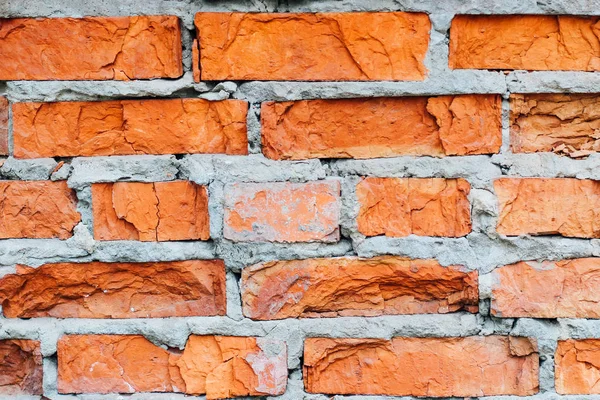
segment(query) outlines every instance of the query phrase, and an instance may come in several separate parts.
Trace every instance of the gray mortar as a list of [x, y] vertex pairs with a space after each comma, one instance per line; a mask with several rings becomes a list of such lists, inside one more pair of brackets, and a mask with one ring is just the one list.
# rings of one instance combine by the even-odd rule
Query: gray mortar
[[[581, 72], [503, 72], [448, 69], [448, 30], [454, 14], [567, 14], [600, 15], [599, 0], [506, 0], [498, 2], [483, 0], [345, 0], [341, 1], [275, 0], [230, 1], [186, 0], [124, 0], [118, 1], [48, 0], [40, 1], [1, 0], [0, 17], [63, 17], [172, 14], [181, 18], [184, 74], [181, 78], [131, 82], [89, 81], [38, 82], [20, 81], [0, 83], [0, 92], [12, 101], [80, 101], [131, 98], [155, 98], [196, 97], [214, 100], [233, 98], [249, 101], [248, 132], [250, 156], [187, 155], [180, 159], [171, 156], [77, 157], [52, 174], [58, 162], [52, 159], [22, 160], [7, 158], [0, 169], [1, 179], [26, 180], [66, 180], [77, 193], [82, 220], [71, 239], [12, 239], [0, 241], [0, 274], [13, 273], [16, 263], [37, 266], [48, 262], [123, 261], [160, 261], [222, 258], [227, 268], [227, 316], [185, 318], [110, 320], [36, 318], [28, 320], [0, 318], [0, 338], [27, 338], [40, 340], [44, 357], [44, 389], [50, 399], [182, 399], [191, 397], [177, 394], [91, 395], [70, 396], [58, 395], [56, 385], [56, 341], [62, 334], [87, 333], [142, 334], [157, 345], [182, 348], [189, 334], [215, 334], [265, 337], [287, 341], [289, 374], [287, 393], [276, 399], [349, 399], [358, 400], [415, 399], [411, 397], [370, 396], [327, 396], [304, 393], [301, 366], [303, 341], [308, 337], [376, 337], [413, 336], [420, 337], [507, 334], [536, 337], [540, 350], [540, 394], [521, 399], [543, 400], [562, 399], [598, 400], [600, 396], [558, 396], [554, 390], [553, 358], [557, 340], [569, 338], [600, 338], [600, 320], [570, 319], [547, 320], [490, 318], [491, 271], [498, 266], [518, 261], [600, 256], [600, 240], [524, 236], [508, 238], [494, 232], [498, 213], [492, 181], [503, 176], [550, 177], [574, 177], [582, 179], [600, 179], [600, 156], [596, 154], [579, 161], [551, 154], [511, 154], [508, 145], [508, 94], [513, 93], [574, 92], [600, 92], [600, 74]], [[190, 42], [194, 34], [193, 17], [197, 11], [304, 12], [394, 11], [422, 11], [431, 15], [432, 27], [429, 50], [426, 57], [427, 80], [415, 82], [192, 82]], [[472, 93], [502, 94], [503, 100], [503, 153], [498, 155], [438, 158], [426, 157], [399, 157], [387, 159], [278, 161], [268, 160], [260, 154], [260, 102], [304, 99], [464, 94]], [[245, 266], [265, 261], [354, 255], [368, 257], [390, 254], [419, 258], [436, 258], [444, 265], [460, 264], [480, 272], [480, 314], [416, 315], [268, 321], [253, 321], [243, 318], [238, 275]], [[222, 238], [223, 185], [236, 182], [318, 181], [329, 177], [342, 177], [342, 207], [340, 220], [342, 239], [336, 244], [308, 243], [284, 244], [270, 243], [234, 243]], [[210, 187], [211, 241], [144, 243], [129, 241], [95, 241], [92, 235], [91, 195], [90, 184], [98, 182], [133, 181], [151, 182], [187, 179]], [[354, 188], [361, 176], [465, 178], [471, 185], [473, 232], [464, 238], [434, 238], [411, 236], [405, 238], [365, 237], [358, 232], [354, 218], [358, 211]], [[491, 396], [490, 400], [514, 400], [514, 396]], [[8, 132], [12, 152], [12, 124]]]

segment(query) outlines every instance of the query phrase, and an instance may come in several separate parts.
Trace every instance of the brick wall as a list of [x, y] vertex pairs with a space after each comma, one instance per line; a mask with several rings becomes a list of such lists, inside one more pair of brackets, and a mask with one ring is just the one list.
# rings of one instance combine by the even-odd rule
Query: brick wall
[[295, 400], [414, 398], [418, 397], [514, 399], [595, 399], [600, 393], [600, 111], [600, 16], [595, 2], [471, 1], [245, 1], [139, 0], [88, 2], [79, 0], [3, 1], [0, 5], [0, 299], [0, 397], [114, 399], [125, 393], [137, 399], [175, 399], [193, 395], [209, 399], [257, 396]]

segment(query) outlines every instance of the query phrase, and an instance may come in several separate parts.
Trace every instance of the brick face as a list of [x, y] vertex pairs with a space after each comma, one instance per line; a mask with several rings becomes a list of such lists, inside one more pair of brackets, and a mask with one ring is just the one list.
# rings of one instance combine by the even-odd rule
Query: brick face
[[494, 185], [499, 205], [499, 214], [497, 228], [499, 233], [510, 236], [526, 234], [549, 235], [560, 235], [568, 237], [595, 238], [600, 236], [600, 230], [597, 225], [598, 217], [600, 210], [600, 185], [597, 181], [573, 179], [535, 179], [505, 178], [494, 181]]
[[0, 97], [0, 155], [8, 155], [8, 127], [9, 105], [8, 100], [4, 97]]
[[21, 19], [0, 19], [0, 80], [118, 80], [163, 78], [176, 78], [182, 75], [182, 57], [181, 36], [178, 18], [173, 16], [136, 16], [132, 17], [90, 17], [78, 19], [71, 18]]
[[494, 95], [471, 95], [464, 96], [414, 97], [396, 98], [321, 100], [273, 103], [263, 103], [261, 112], [262, 126], [263, 152], [267, 157], [275, 159], [337, 158], [365, 158], [388, 157], [400, 155], [428, 155], [435, 156], [497, 153], [501, 144], [501, 97]]
[[249, 318], [262, 320], [307, 317], [368, 316], [398, 314], [444, 313], [462, 310], [477, 312], [478, 306], [477, 271], [466, 273], [462, 267], [443, 267], [433, 260], [413, 260], [387, 256], [370, 259], [346, 258], [333, 258], [269, 262], [245, 268], [242, 274], [242, 294], [244, 313]]
[[65, 181], [58, 182], [44, 181], [29, 182], [25, 181], [0, 181], [0, 208], [4, 216], [0, 221], [0, 239], [13, 238], [55, 238], [66, 239], [72, 236], [73, 229], [81, 219], [80, 215], [76, 209], [77, 200], [74, 191], [68, 188]]
[[600, 96], [593, 94], [515, 94], [510, 97], [511, 112], [510, 116], [511, 124], [510, 130], [512, 151], [516, 153], [553, 152], [574, 157], [582, 157], [597, 152], [600, 148], [600, 103]]
[[560, 318], [600, 318], [600, 311], [597, 305], [600, 301], [600, 295], [596, 289], [600, 278], [600, 259], [594, 258], [577, 259], [552, 262], [522, 262], [498, 268], [493, 271], [494, 284], [492, 288], [492, 314], [501, 317]]
[[229, 185], [225, 190], [224, 238], [235, 241], [310, 242], [314, 241], [333, 242], [339, 240], [340, 186], [339, 181], [327, 181], [298, 184], [292, 183], [244, 183]]
[[467, 196], [470, 190], [470, 185], [464, 179], [445, 179], [433, 178], [429, 179], [411, 178], [365, 178], [356, 186], [356, 193], [360, 207], [357, 219], [359, 232], [367, 236], [385, 235], [395, 237], [401, 237], [413, 234], [421, 236], [443, 236], [458, 237], [466, 235], [471, 231], [470, 206]]
[[206, 394], [207, 399], [243, 396], [276, 395], [283, 394], [287, 382], [286, 349], [283, 343], [259, 338], [207, 336], [190, 336], [183, 352], [166, 350], [153, 344], [141, 335], [71, 335], [62, 337], [58, 343], [58, 389], [60, 393], [123, 393], [146, 392], [178, 392], [196, 395]]
[[245, 101], [231, 100], [212, 102], [200, 99], [163, 99], [159, 100], [131, 100], [96, 102], [20, 103], [13, 104], [14, 124], [14, 156], [20, 158], [150, 154], [211, 153], [247, 154], [246, 116], [247, 106]]
[[221, 260], [193, 260], [189, 261], [146, 263], [68, 263], [46, 264], [36, 268], [19, 266], [16, 274], [10, 274], [0, 278], [0, 298], [3, 314], [10, 318], [54, 317], [59, 318], [124, 318], [205, 316], [224, 315], [226, 307], [225, 288], [225, 266]]
[[209, 226], [208, 199], [206, 187], [197, 185], [191, 182], [178, 181], [174, 182], [140, 183], [136, 182], [101, 183], [92, 185], [92, 199], [94, 222], [94, 237], [99, 240], [130, 240], [153, 241], [194, 240], [206, 240], [210, 237]]
[[39, 341], [15, 339], [17, 340], [0, 340], [0, 395], [9, 397], [23, 395], [40, 395], [44, 392], [42, 386], [43, 374], [42, 356]]
[[530, 396], [538, 392], [538, 362], [537, 345], [527, 338], [492, 336], [480, 337], [452, 338], [395, 338], [391, 340], [377, 339], [344, 339], [312, 338], [306, 339], [304, 351], [304, 383], [308, 392], [331, 394], [363, 394], [405, 396], [431, 396], [436, 397], [506, 395]]
[[307, 80], [311, 81], [338, 80], [368, 81], [373, 80], [423, 80], [427, 72], [423, 62], [428, 47], [430, 24], [427, 14], [394, 12], [396, 13], [332, 13], [310, 14], [216, 13], [196, 13], [195, 21], [200, 47], [200, 67], [202, 80]]
[[596, 339], [578, 340], [571, 339], [558, 342], [555, 358], [556, 369], [555, 370], [555, 383], [557, 393], [564, 394], [600, 394], [600, 364], [598, 353], [600, 350], [600, 340]]
[[600, 47], [598, 47], [597, 30], [598, 17], [593, 17], [538, 15], [458, 15], [453, 19], [450, 31], [449, 58], [450, 68], [457, 69], [462, 68], [520, 70], [561, 70], [594, 71], [600, 70]]

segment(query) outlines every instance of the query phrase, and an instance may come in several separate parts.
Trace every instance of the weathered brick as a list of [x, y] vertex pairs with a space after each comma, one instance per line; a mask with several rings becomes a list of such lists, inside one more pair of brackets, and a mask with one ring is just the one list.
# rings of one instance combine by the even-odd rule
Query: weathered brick
[[508, 395], [526, 396], [538, 393], [538, 381], [539, 359], [536, 343], [531, 339], [519, 337], [479, 336], [462, 338], [412, 338], [400, 337], [389, 340], [379, 339], [346, 339], [306, 338], [304, 349], [304, 386], [309, 393], [341, 394], [363, 394], [405, 396], [430, 396], [434, 397]]
[[462, 96], [417, 97], [360, 99], [312, 100], [289, 102], [263, 102], [261, 113], [263, 154], [273, 159], [342, 158], [366, 158], [389, 157], [401, 155], [425, 155], [436, 156], [498, 153], [501, 145], [501, 100], [499, 95], [468, 95]]
[[31, 340], [10, 339], [12, 340], [0, 340], [0, 395], [7, 396], [30, 395], [40, 395], [44, 392], [42, 386], [43, 374], [42, 356], [39, 342]]
[[301, 183], [280, 182], [262, 183], [237, 183], [229, 185], [225, 188], [225, 198], [224, 237], [235, 241], [307, 242], [311, 241], [334, 242], [339, 240], [340, 183], [337, 179], [317, 182]]
[[584, 258], [571, 260], [538, 262], [528, 261], [505, 266], [493, 270], [492, 305], [491, 310], [493, 315], [503, 317], [556, 318], [600, 318], [600, 294], [597, 289], [600, 281], [600, 258]]
[[562, 394], [600, 394], [600, 339], [591, 339], [577, 340], [569, 339], [571, 340], [558, 341], [558, 344], [555, 356], [555, 385], [557, 393]]
[[0, 299], [4, 316], [11, 318], [53, 317], [60, 318], [122, 318], [203, 316], [224, 315], [226, 310], [225, 267], [221, 260], [191, 260], [187, 261], [144, 263], [67, 263], [45, 264], [37, 268], [18, 266], [16, 274], [6, 275], [0, 279]]
[[65, 239], [71, 237], [73, 229], [79, 222], [81, 218], [76, 209], [77, 201], [74, 191], [68, 188], [66, 181], [53, 182], [49, 181], [0, 181], [0, 210], [2, 210], [2, 218], [0, 218], [0, 239], [11, 238], [56, 238]]
[[544, 178], [503, 178], [495, 181], [494, 186], [499, 204], [499, 214], [497, 226], [497, 231], [502, 234], [510, 236], [516, 236], [525, 234], [544, 235], [560, 235], [568, 237], [596, 238], [600, 236], [600, 183], [596, 181], [565, 178], [548, 179]]
[[234, 154], [247, 154], [247, 136], [246, 123], [247, 103], [239, 100], [211, 101], [190, 98], [185, 99], [135, 100], [92, 102], [25, 103], [13, 104], [14, 155], [18, 158], [148, 154], [219, 153]]
[[477, 271], [467, 272], [461, 267], [443, 267], [433, 260], [413, 260], [397, 257], [385, 256], [368, 259], [361, 259], [356, 257], [315, 259], [267, 262], [244, 268], [242, 274], [242, 294], [244, 314], [249, 318], [261, 320], [309, 317], [368, 316], [400, 314], [446, 313], [461, 310], [478, 312], [478, 298]]
[[471, 231], [470, 206], [467, 196], [470, 190], [470, 184], [465, 179], [421, 178], [371, 178], [364, 178], [356, 187], [356, 193], [360, 207], [357, 219], [359, 232], [367, 236], [383, 235], [397, 237], [407, 236], [413, 234], [421, 236], [439, 236], [458, 237], [467, 235]]
[[330, 80], [424, 80], [426, 69], [423, 63], [428, 48], [430, 24], [428, 16], [422, 13], [406, 13], [400, 12], [378, 13], [372, 12], [299, 14], [247, 13], [211, 13], [196, 13], [195, 24], [200, 45], [200, 67], [202, 80], [307, 80], [311, 81]]
[[449, 60], [450, 68], [456, 69], [467, 68], [482, 69], [565, 70], [600, 71], [600, 49], [597, 36], [597, 25], [600, 17], [563, 16], [547, 15], [457, 15], [452, 22], [450, 32], [450, 49]]
[[25, 19], [0, 19], [0, 80], [120, 80], [162, 78], [176, 78], [182, 75], [182, 53], [181, 36], [178, 17], [173, 16], [134, 16], [130, 17], [105, 17]]
[[206, 394], [207, 399], [212, 399], [254, 395], [280, 395], [285, 391], [287, 380], [286, 348], [284, 343], [261, 338], [242, 337], [190, 336], [183, 352], [162, 349], [141, 336], [99, 335], [73, 335], [62, 337], [58, 343], [58, 392], [63, 393], [123, 393], [146, 392], [179, 392], [196, 395]]
[[600, 96], [595, 94], [513, 94], [510, 99], [511, 111], [510, 117], [511, 121], [510, 133], [511, 137], [511, 150], [516, 153], [553, 152], [577, 158], [585, 156], [600, 150]]
[[0, 155], [8, 155], [8, 121], [9, 105], [8, 100], [4, 97], [0, 97]]
[[187, 181], [149, 183], [133, 182], [101, 183], [92, 185], [92, 203], [94, 222], [94, 237], [98, 240], [130, 240], [153, 241], [196, 240], [206, 240], [210, 237], [209, 227], [208, 196], [206, 188]]

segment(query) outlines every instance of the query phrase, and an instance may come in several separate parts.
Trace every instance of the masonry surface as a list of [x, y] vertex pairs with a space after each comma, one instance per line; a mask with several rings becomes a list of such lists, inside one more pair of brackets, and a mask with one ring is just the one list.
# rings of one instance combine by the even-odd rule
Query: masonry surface
[[600, 399], [600, 5], [595, 1], [474, 0], [216, 1], [191, 0], [41, 1], [2, 0], [0, 8], [0, 399], [100, 399], [266, 398], [291, 400], [459, 398], [505, 400]]

